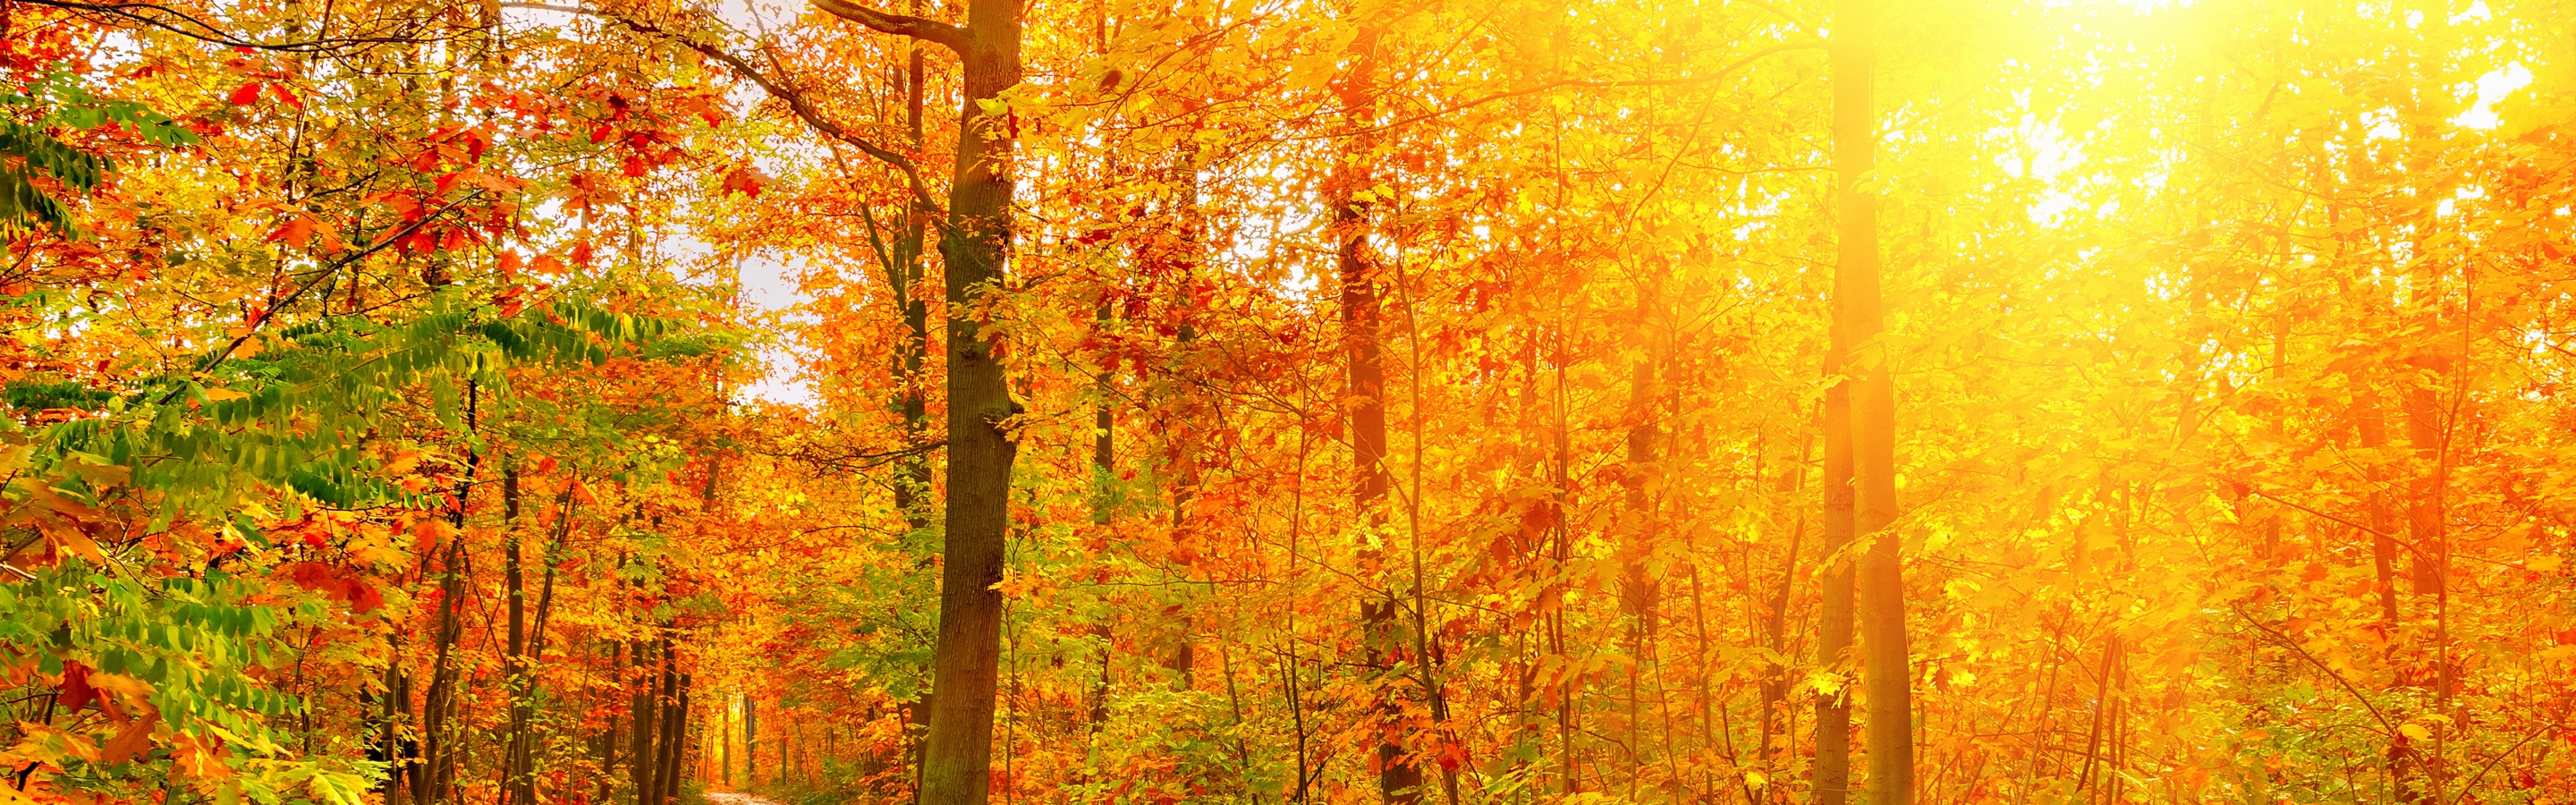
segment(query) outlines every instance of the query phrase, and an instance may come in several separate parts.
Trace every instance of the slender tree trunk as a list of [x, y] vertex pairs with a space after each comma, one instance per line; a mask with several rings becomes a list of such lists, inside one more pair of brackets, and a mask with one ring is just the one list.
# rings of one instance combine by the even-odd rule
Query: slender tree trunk
[[[1782, 563], [1781, 580], [1766, 607], [1763, 629], [1764, 646], [1785, 659], [1789, 648], [1786, 639], [1787, 613], [1798, 573], [1800, 552], [1807, 528], [1807, 515], [1800, 505]], [[1774, 747], [1775, 737], [1787, 733], [1782, 724], [1787, 714], [1781, 709], [1790, 689], [1789, 668], [1785, 664], [1769, 663], [1766, 669], [1762, 689], [1760, 725], [1763, 765], [1766, 771], [1776, 770], [1786, 752], [1786, 746]], [[1782, 473], [1777, 489], [1795, 502], [1803, 492], [1804, 468], [1809, 443], [1803, 441], [1796, 461]]]
[[405, 740], [405, 729], [410, 711], [412, 694], [411, 678], [403, 666], [403, 640], [397, 635], [390, 641], [389, 652], [392, 658], [386, 669], [386, 692], [380, 713], [382, 724], [377, 739], [381, 745], [384, 759], [389, 763], [388, 776], [382, 787], [387, 805], [408, 805], [411, 793], [411, 779], [417, 776], [419, 765], [411, 741]]
[[758, 771], [759, 723], [756, 698], [746, 693], [744, 700], [744, 777], [747, 788], [757, 789], [761, 785]]
[[[920, 284], [927, 274], [924, 264], [926, 233], [933, 212], [917, 199], [907, 201], [904, 227], [893, 245], [888, 273], [903, 325], [894, 356], [905, 442], [907, 448], [924, 445], [929, 430], [927, 400], [924, 375], [929, 344], [929, 301], [919, 297]], [[931, 490], [930, 461], [925, 455], [906, 457], [897, 463], [896, 503], [912, 532], [922, 532], [931, 526], [929, 512], [920, 499]], [[923, 97], [925, 57], [919, 41], [907, 42], [910, 61], [905, 71], [907, 128], [913, 149], [917, 154], [925, 140]], [[912, 0], [911, 11], [920, 14], [921, 0]]]
[[[610, 802], [611, 782], [620, 759], [617, 744], [620, 734], [620, 715], [614, 707], [597, 707], [608, 712], [608, 721], [594, 739], [593, 755], [597, 759], [601, 773], [592, 801], [602, 803]], [[609, 648], [608, 665], [611, 679], [623, 679], [626, 664], [623, 641], [605, 641]]]
[[505, 741], [501, 802], [505, 805], [531, 805], [534, 797], [526, 734], [533, 716], [533, 702], [529, 699], [530, 671], [528, 656], [528, 626], [521, 537], [517, 527], [521, 505], [520, 475], [516, 464], [504, 459], [502, 492], [504, 511], [504, 564], [507, 628], [506, 654], [503, 658], [505, 690], [509, 698], [510, 714]]
[[[2402, 621], [2402, 613], [2395, 573], [2398, 547], [2393, 536], [2394, 524], [2385, 489], [2386, 474], [2373, 464], [2364, 475], [2370, 486], [2366, 499], [2376, 585], [2383, 623], [2392, 632]], [[2375, 454], [2386, 445], [2383, 414], [2376, 405], [2365, 401], [2356, 404], [2355, 423], [2361, 445]]]
[[[421, 721], [423, 766], [415, 768], [412, 779], [411, 801], [423, 805], [445, 802], [457, 759], [450, 721], [454, 711], [458, 672], [453, 659], [454, 647], [463, 634], [461, 606], [465, 591], [466, 561], [464, 528], [471, 486], [483, 456], [469, 448], [465, 471], [452, 494], [457, 501], [448, 518], [455, 533], [447, 544], [441, 570], [440, 603], [432, 681], [425, 694]], [[467, 381], [465, 425], [469, 433], [479, 426], [479, 389], [475, 381]]]
[[1879, 253], [1875, 234], [1876, 190], [1864, 185], [1873, 168], [1876, 136], [1871, 85], [1874, 78], [1875, 0], [1836, 0], [1830, 57], [1834, 97], [1833, 132], [1839, 232], [1836, 299], [1849, 350], [1851, 398], [1851, 446], [1857, 494], [1853, 535], [1867, 540], [1859, 568], [1864, 685], [1868, 710], [1869, 805], [1909, 805], [1914, 794], [1914, 755], [1910, 665], [1898, 537], [1889, 530], [1896, 517], [1894, 404], [1889, 351], [1884, 343]]
[[[1657, 660], [1654, 641], [1660, 592], [1659, 580], [1650, 573], [1647, 560], [1654, 549], [1657, 534], [1650, 483], [1651, 469], [1658, 461], [1659, 430], [1655, 417], [1656, 386], [1655, 365], [1661, 354], [1660, 348], [1649, 348], [1647, 356], [1632, 369], [1632, 419], [1627, 438], [1627, 468], [1624, 480], [1628, 521], [1623, 534], [1620, 598], [1623, 612], [1628, 618], [1631, 663], [1627, 669], [1626, 745], [1629, 799], [1636, 799], [1642, 770], [1648, 766], [1643, 751], [1641, 704], [1641, 675]], [[1641, 304], [1641, 327], [1654, 316], [1651, 297]]]
[[[1354, 507], [1362, 515], [1363, 527], [1383, 537], [1390, 480], [1386, 467], [1385, 380], [1381, 354], [1382, 301], [1367, 250], [1369, 205], [1364, 196], [1375, 184], [1370, 162], [1374, 139], [1364, 134], [1354, 136], [1330, 183], [1331, 236], [1334, 240], [1347, 368], [1346, 394], [1354, 461]], [[1401, 704], [1389, 698], [1377, 706], [1383, 737], [1375, 751], [1381, 799], [1389, 804], [1418, 802], [1422, 776], [1395, 735]], [[1364, 26], [1350, 48], [1357, 60], [1334, 88], [1348, 127], [1361, 132], [1375, 125], [1375, 30]], [[1390, 586], [1387, 598], [1361, 602], [1361, 618], [1368, 645], [1366, 664], [1382, 677], [1393, 667], [1386, 652], [1395, 643], [1400, 608]], [[1361, 558], [1363, 578], [1386, 578], [1382, 551], [1371, 550]]]

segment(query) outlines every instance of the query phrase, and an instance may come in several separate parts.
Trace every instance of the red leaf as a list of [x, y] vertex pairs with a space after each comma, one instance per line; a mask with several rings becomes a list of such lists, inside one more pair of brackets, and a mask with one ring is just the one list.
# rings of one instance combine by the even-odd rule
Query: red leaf
[[299, 98], [293, 94], [289, 87], [281, 83], [271, 83], [268, 87], [279, 100], [299, 110], [305, 107]]
[[244, 84], [231, 93], [229, 100], [234, 105], [248, 105], [258, 101], [263, 87], [263, 82], [253, 81]]
[[90, 671], [87, 667], [76, 661], [65, 661], [63, 676], [64, 680], [59, 697], [60, 701], [69, 711], [76, 713], [99, 698], [95, 689], [90, 686], [87, 678]]
[[361, 583], [354, 583], [355, 593], [351, 598], [352, 608], [359, 614], [365, 614], [384, 607], [384, 600], [380, 591], [374, 586]]
[[613, 127], [606, 124], [598, 125], [591, 133], [590, 140], [594, 143], [603, 143], [612, 138], [615, 134]]
[[767, 183], [766, 179], [750, 168], [739, 168], [726, 175], [723, 184], [724, 189], [741, 192], [755, 198], [759, 196]]

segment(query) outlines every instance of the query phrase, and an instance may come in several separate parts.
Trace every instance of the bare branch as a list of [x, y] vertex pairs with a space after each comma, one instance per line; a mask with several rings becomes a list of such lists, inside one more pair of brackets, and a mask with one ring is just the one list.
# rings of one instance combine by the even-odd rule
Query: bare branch
[[222, 46], [291, 53], [329, 53], [366, 46], [388, 44], [414, 44], [433, 40], [420, 36], [423, 25], [414, 25], [407, 31], [390, 24], [384, 25], [381, 34], [333, 37], [287, 41], [264, 41], [247, 38], [212, 22], [179, 9], [151, 2], [99, 2], [87, 0], [12, 0], [37, 6], [48, 7], [130, 23]]
[[966, 49], [968, 31], [963, 27], [920, 17], [885, 13], [844, 0], [813, 0], [814, 5], [832, 14], [881, 32], [909, 37], [941, 45], [962, 55]]

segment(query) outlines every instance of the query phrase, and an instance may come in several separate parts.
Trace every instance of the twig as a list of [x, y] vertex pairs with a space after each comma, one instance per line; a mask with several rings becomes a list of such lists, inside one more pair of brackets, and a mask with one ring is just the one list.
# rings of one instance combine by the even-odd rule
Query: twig
[[2228, 606], [2250, 625], [2272, 637], [2322, 671], [2348, 691], [2384, 728], [2383, 735], [2392, 736], [2399, 734], [2396, 726], [2373, 704], [2345, 678], [2308, 652], [2292, 638], [2261, 623], [2241, 608], [2232, 603]]

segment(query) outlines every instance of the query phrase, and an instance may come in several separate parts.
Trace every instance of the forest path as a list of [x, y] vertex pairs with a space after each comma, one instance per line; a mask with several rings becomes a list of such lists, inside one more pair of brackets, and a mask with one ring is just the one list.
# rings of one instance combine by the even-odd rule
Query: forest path
[[712, 805], [783, 805], [777, 801], [749, 793], [725, 791], [727, 792], [707, 792], [704, 797]]

